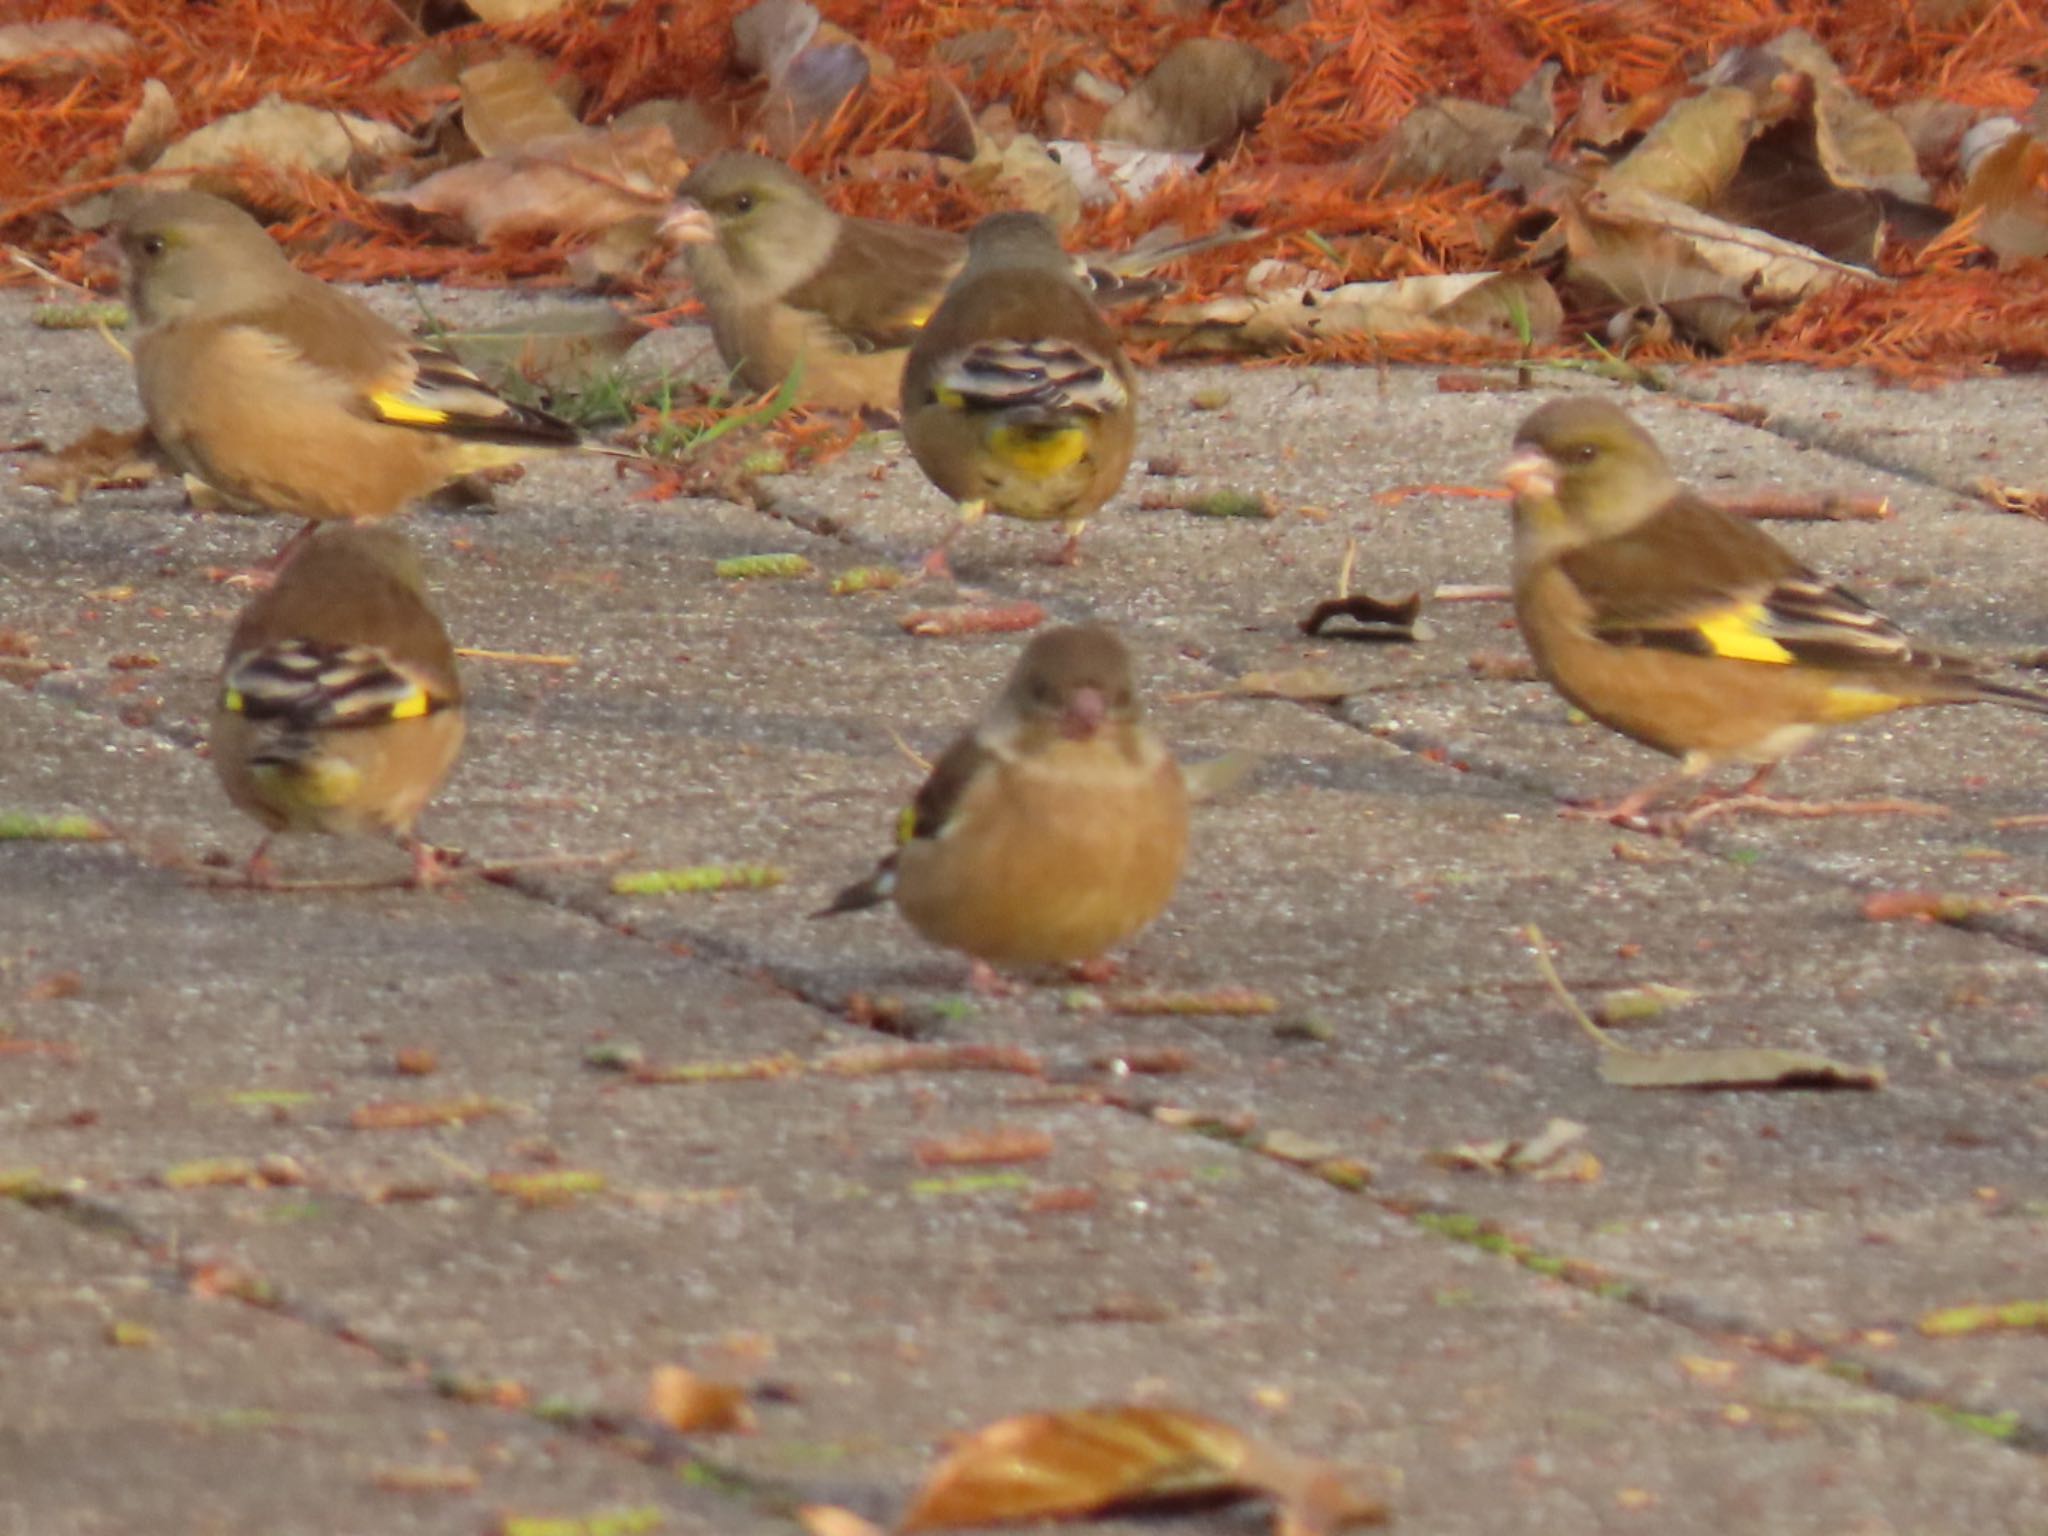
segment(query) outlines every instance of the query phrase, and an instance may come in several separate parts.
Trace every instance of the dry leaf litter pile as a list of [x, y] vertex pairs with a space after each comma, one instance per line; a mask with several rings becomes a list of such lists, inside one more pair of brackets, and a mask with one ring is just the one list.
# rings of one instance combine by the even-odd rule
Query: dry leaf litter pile
[[725, 143], [760, 143], [825, 182], [842, 210], [961, 228], [1000, 206], [1047, 211], [1073, 247], [1102, 251], [1236, 230], [1246, 236], [1174, 262], [1175, 295], [1134, 322], [1132, 339], [1153, 354], [1227, 353], [1360, 361], [1596, 354], [1871, 364], [1903, 378], [2038, 364], [2048, 347], [2048, 104], [2040, 97], [2048, 18], [2028, 0], [1668, 0], [1295, 0], [1291, 3], [1105, 5], [768, 0], [745, 11], [688, 0], [317, 0], [172, 8], [143, 0], [57, 1], [0, 28], [0, 239], [80, 278], [111, 188], [142, 173], [230, 191], [261, 209], [304, 267], [326, 277], [606, 287], [642, 313], [688, 312], [687, 287], [663, 275], [652, 228], [685, 168]]

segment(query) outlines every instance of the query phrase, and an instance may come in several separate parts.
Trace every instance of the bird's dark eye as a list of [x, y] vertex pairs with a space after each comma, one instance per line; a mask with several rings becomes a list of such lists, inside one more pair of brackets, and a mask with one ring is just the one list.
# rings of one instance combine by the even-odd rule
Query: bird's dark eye
[[734, 195], [729, 206], [735, 214], [744, 214], [750, 211], [754, 205], [755, 199], [751, 193], [742, 192]]
[[1571, 446], [1564, 455], [1567, 460], [1574, 463], [1589, 463], [1597, 457], [1597, 449], [1594, 444], [1582, 443]]
[[143, 237], [139, 243], [139, 248], [144, 256], [155, 257], [160, 255], [165, 251], [167, 243], [162, 235], [151, 234]]

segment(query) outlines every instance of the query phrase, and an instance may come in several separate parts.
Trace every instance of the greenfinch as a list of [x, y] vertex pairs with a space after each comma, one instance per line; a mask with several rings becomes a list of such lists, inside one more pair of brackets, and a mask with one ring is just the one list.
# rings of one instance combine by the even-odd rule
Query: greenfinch
[[1122, 485], [1133, 453], [1137, 414], [1136, 373], [1046, 219], [1035, 213], [1010, 212], [989, 216], [971, 231], [968, 262], [912, 346], [903, 377], [903, 431], [912, 454], [929, 479], [960, 505], [960, 518], [923, 563], [928, 573], [945, 573], [947, 547], [960, 530], [990, 511], [1019, 519], [1059, 521], [1067, 538], [1052, 560], [1072, 562], [1084, 524]]
[[[211, 761], [231, 801], [273, 834], [290, 832], [391, 836], [413, 854], [415, 884], [431, 884], [441, 872], [435, 851], [413, 835], [417, 816], [454, 767], [464, 736], [463, 694], [449, 637], [427, 603], [420, 563], [408, 540], [394, 527], [331, 523], [315, 530], [279, 575], [241, 614], [227, 646], [210, 732]], [[268, 835], [248, 863], [250, 883], [269, 882]]]
[[1680, 760], [1680, 770], [1591, 813], [1621, 822], [1633, 821], [1661, 796], [1730, 762], [1756, 769], [1729, 808], [1768, 808], [1757, 791], [1773, 767], [1824, 728], [1916, 706], [1994, 702], [2048, 713], [2048, 696], [1992, 680], [1966, 659], [1924, 648], [1861, 600], [1817, 575], [1756, 524], [1714, 506], [1681, 486], [1652, 438], [1624, 412], [1604, 400], [1572, 396], [1545, 404], [1521, 423], [1503, 476], [1513, 493], [1513, 593], [1518, 622], [1538, 670], [1572, 705], [1621, 734]]
[[[837, 410], [895, 412], [908, 348], [968, 259], [968, 239], [953, 231], [837, 214], [813, 185], [781, 162], [752, 152], [728, 151], [703, 162], [678, 188], [679, 203], [660, 226], [663, 240], [681, 250], [687, 275], [707, 311], [720, 358], [748, 391], [777, 390], [801, 363], [793, 394], [801, 404]], [[1152, 241], [1114, 257], [1070, 259], [1099, 302], [1117, 304], [1155, 297], [1171, 285], [1141, 274], [1210, 245], [1248, 238], [1244, 230], [1230, 229], [1198, 239]]]
[[381, 520], [462, 475], [582, 444], [575, 428], [551, 414], [509, 402], [446, 351], [418, 342], [343, 292], [295, 269], [258, 221], [231, 203], [198, 191], [142, 194], [118, 213], [131, 307], [140, 329], [133, 355], [141, 403], [156, 439], [176, 465], [234, 501], [312, 520]]
[[1091, 961], [1138, 933], [1162, 912], [1176, 888], [1186, 853], [1189, 796], [1181, 771], [1163, 743], [1144, 725], [1128, 651], [1112, 629], [1090, 626], [1053, 629], [1032, 640], [982, 722], [947, 748], [899, 821], [899, 845], [869, 878], [842, 891], [820, 917], [892, 902], [923, 937], [972, 956], [977, 986], [991, 984], [990, 965], [1056, 965]]
[[965, 240], [956, 233], [880, 220], [840, 216], [809, 182], [780, 162], [758, 154], [730, 151], [704, 162], [677, 189], [682, 201], [662, 225], [663, 238], [680, 247], [691, 283], [707, 309], [719, 355], [747, 390], [775, 390], [800, 365], [795, 391], [799, 403], [831, 409], [894, 411], [907, 349], [965, 259]]

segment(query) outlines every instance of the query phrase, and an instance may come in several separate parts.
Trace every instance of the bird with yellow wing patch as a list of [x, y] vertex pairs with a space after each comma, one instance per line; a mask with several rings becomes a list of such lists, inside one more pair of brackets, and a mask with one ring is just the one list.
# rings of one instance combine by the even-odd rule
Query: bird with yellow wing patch
[[[441, 873], [434, 851], [412, 833], [421, 810], [453, 769], [464, 737], [463, 693], [450, 640], [426, 599], [420, 563], [398, 529], [341, 524], [317, 528], [270, 588], [243, 610], [227, 646], [210, 734], [211, 761], [231, 801], [273, 833], [294, 832], [395, 837], [414, 854], [414, 883], [431, 884]], [[270, 882], [266, 837], [248, 863], [250, 883]]]
[[118, 233], [140, 335], [133, 352], [140, 399], [156, 439], [177, 465], [233, 501], [311, 520], [380, 521], [462, 475], [519, 462], [540, 452], [587, 447], [574, 426], [550, 414], [509, 401], [445, 350], [415, 340], [347, 294], [295, 269], [258, 221], [233, 204], [198, 191], [143, 194], [118, 210]]
[[1626, 823], [1668, 792], [1733, 762], [1756, 768], [1738, 797], [1708, 804], [1697, 816], [1727, 809], [1778, 809], [1802, 814], [1905, 808], [1901, 801], [1842, 806], [1771, 800], [1759, 791], [1776, 764], [1825, 728], [1916, 706], [1991, 702], [2048, 713], [2048, 696], [1992, 679], [1968, 659], [1924, 647], [1858, 597], [1818, 576], [1761, 528], [1686, 491], [1647, 432], [1613, 404], [1590, 397], [1552, 400], [1521, 423], [1504, 476], [1513, 493], [1514, 597], [1518, 621], [1538, 670], [1570, 703], [1621, 734], [1680, 760], [1680, 771], [1587, 812]]
[[1048, 221], [1035, 213], [991, 215], [971, 231], [968, 261], [910, 350], [903, 378], [903, 431], [914, 458], [935, 485], [959, 504], [960, 520], [923, 562], [926, 572], [943, 575], [952, 538], [986, 513], [1060, 523], [1066, 536], [1053, 561], [1072, 563], [1084, 524], [1121, 488], [1134, 449], [1137, 393], [1136, 373]]

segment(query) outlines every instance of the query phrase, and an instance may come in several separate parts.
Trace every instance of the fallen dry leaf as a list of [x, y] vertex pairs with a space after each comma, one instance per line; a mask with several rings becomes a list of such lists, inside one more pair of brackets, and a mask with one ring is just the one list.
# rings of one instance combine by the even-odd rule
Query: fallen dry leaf
[[1080, 189], [1067, 167], [1039, 139], [1027, 134], [1017, 134], [999, 145], [993, 138], [983, 138], [974, 158], [960, 175], [960, 181], [1002, 207], [1040, 213], [1064, 234], [1079, 222], [1083, 202]]
[[1026, 600], [993, 607], [960, 606], [916, 611], [903, 616], [897, 623], [904, 631], [921, 638], [942, 638], [995, 633], [1009, 633], [1034, 629], [1045, 621], [1045, 610], [1037, 604]]
[[427, 1464], [423, 1465], [385, 1467], [373, 1476], [373, 1484], [382, 1491], [417, 1494], [472, 1493], [480, 1486], [481, 1476], [475, 1468], [464, 1465]]
[[357, 160], [377, 161], [408, 156], [419, 148], [409, 135], [395, 126], [356, 115], [287, 101], [273, 93], [253, 108], [210, 122], [167, 147], [151, 166], [153, 172], [193, 172], [255, 160], [273, 169], [339, 178]]
[[473, 1095], [433, 1101], [375, 1101], [359, 1106], [350, 1116], [350, 1126], [359, 1129], [412, 1129], [464, 1124], [509, 1113], [511, 1106], [499, 1100]]
[[1159, 1509], [1268, 1495], [1276, 1501], [1275, 1531], [1313, 1536], [1388, 1519], [1385, 1503], [1364, 1493], [1339, 1469], [1263, 1445], [1221, 1421], [1166, 1408], [1107, 1407], [1070, 1412], [1022, 1415], [993, 1423], [957, 1444], [928, 1477], [898, 1529], [906, 1532], [975, 1527], [1016, 1521]]
[[63, 1061], [77, 1061], [83, 1052], [74, 1042], [24, 1038], [12, 1036], [0, 1036], [0, 1057], [40, 1057]]
[[497, 57], [471, 65], [458, 75], [464, 131], [482, 156], [498, 155], [538, 140], [581, 133], [582, 127], [569, 102], [558, 92], [539, 58], [523, 49], [513, 49]]
[[648, 1415], [670, 1428], [684, 1434], [754, 1433], [757, 1425], [745, 1388], [735, 1384], [711, 1380], [678, 1365], [656, 1367], [650, 1378], [647, 1402]]
[[1996, 256], [2003, 268], [2048, 254], [2048, 145], [2014, 124], [2012, 133], [1977, 158], [1959, 202], [1958, 221], [1972, 220], [1976, 241]]
[[[1414, 185], [1437, 180], [1451, 182], [1484, 180], [1497, 168], [1506, 154], [1515, 149], [1539, 150], [1549, 141], [1552, 130], [1548, 112], [1440, 96], [1413, 109], [1389, 138], [1362, 156], [1366, 168], [1384, 175], [1390, 185]], [[1548, 80], [1554, 80], [1559, 70], [1555, 62], [1544, 65]], [[1548, 106], [1548, 89], [1541, 99]]]
[[261, 1187], [265, 1182], [252, 1159], [225, 1157], [194, 1160], [167, 1168], [159, 1176], [159, 1181], [166, 1189], [179, 1190], [220, 1186]]
[[853, 1047], [829, 1052], [813, 1062], [814, 1069], [840, 1076], [867, 1076], [906, 1071], [986, 1071], [1012, 1073], [1036, 1077], [1044, 1074], [1043, 1062], [1036, 1055], [1019, 1047], [1002, 1045], [918, 1043], [896, 1046]]
[[[28, 1003], [62, 1000], [77, 997], [84, 991], [84, 977], [76, 970], [61, 970], [42, 977], [25, 988], [21, 994], [21, 1002]], [[5, 632], [0, 632], [0, 656], [5, 654]]]
[[1917, 1330], [1926, 1337], [1955, 1337], [2002, 1330], [2048, 1330], [2048, 1303], [2035, 1299], [1993, 1304], [1971, 1304], [1938, 1309], [1922, 1315], [1916, 1323]]
[[128, 33], [110, 24], [75, 18], [60, 19], [0, 26], [0, 79], [9, 77], [35, 82], [57, 81], [86, 74], [134, 48], [134, 40]]
[[463, 0], [464, 4], [482, 21], [495, 25], [507, 25], [531, 20], [551, 14], [563, 8], [571, 0]]
[[1960, 893], [1919, 890], [1891, 890], [1872, 893], [1865, 898], [1860, 907], [1861, 916], [1870, 922], [1905, 921], [1960, 923], [1998, 911], [2003, 904], [1999, 898]]
[[1704, 994], [1684, 988], [1661, 983], [1650, 982], [1631, 987], [1614, 989], [1602, 994], [1593, 1011], [1598, 1022], [1604, 1027], [1635, 1023], [1660, 1016], [1667, 1011], [1698, 1001]]
[[1466, 658], [1467, 671], [1482, 681], [1533, 682], [1541, 679], [1532, 659], [1523, 654], [1490, 651], [1474, 653]]
[[[1135, 145], [1055, 139], [1044, 146], [1067, 173], [1084, 207], [1092, 208], [1142, 200], [1157, 191], [1194, 173], [1203, 164], [1203, 152], [1148, 149]], [[1145, 238], [1157, 241], [1157, 232]]]
[[1755, 491], [1732, 497], [1716, 497], [1714, 502], [1725, 511], [1757, 520], [1802, 521], [1884, 521], [1893, 516], [1889, 497], [1840, 493], [1797, 493], [1773, 491]]
[[1601, 175], [1598, 186], [1610, 198], [1627, 193], [1643, 193], [1701, 210], [1708, 208], [1732, 179], [1747, 147], [1756, 115], [1756, 101], [1749, 91], [1733, 86], [1718, 86], [1673, 105], [1635, 148]]
[[880, 1527], [845, 1508], [827, 1505], [803, 1505], [796, 1510], [796, 1517], [808, 1536], [888, 1536]]
[[1249, 672], [1234, 679], [1221, 691], [1226, 695], [1323, 704], [1338, 704], [1353, 691], [1353, 686], [1326, 667], [1307, 666], [1295, 668]]
[[1722, 1089], [1751, 1088], [1840, 1088], [1878, 1090], [1887, 1083], [1884, 1068], [1848, 1065], [1818, 1054], [1766, 1048], [1636, 1050], [1618, 1043], [1582, 1010], [1559, 978], [1542, 931], [1530, 924], [1525, 931], [1546, 984], [1572, 1017], [1600, 1048], [1598, 1069], [1603, 1082], [1626, 1087]]
[[475, 240], [486, 241], [519, 234], [602, 233], [627, 220], [652, 218], [670, 205], [673, 190], [687, 168], [666, 125], [645, 122], [637, 126], [590, 130], [530, 141], [512, 152], [449, 167], [402, 192], [381, 194], [382, 201], [460, 220]]
[[1359, 628], [1338, 630], [1338, 637], [1347, 639], [1414, 640], [1423, 601], [1418, 591], [1401, 599], [1384, 601], [1365, 594], [1351, 594], [1318, 602], [1298, 624], [1303, 633], [1312, 637], [1320, 636], [1328, 625], [1340, 619], [1349, 620]]
[[1839, 1088], [1873, 1090], [1884, 1088], [1887, 1076], [1883, 1068], [1849, 1065], [1818, 1054], [1764, 1048], [1640, 1051], [1609, 1044], [1598, 1058], [1601, 1079], [1613, 1085], [1646, 1088], [1736, 1089], [1741, 1088]]
[[1702, 213], [1684, 203], [1640, 188], [1601, 187], [1566, 205], [1560, 220], [1568, 256], [1567, 280], [1623, 307], [1648, 307], [1665, 312], [1684, 334], [1720, 349], [1757, 330], [1770, 314], [1847, 280], [1882, 282], [1873, 272], [1837, 262], [1809, 248]]
[[1214, 759], [1182, 765], [1182, 775], [1190, 800], [1195, 803], [1206, 803], [1228, 793], [1244, 782], [1262, 761], [1258, 754], [1244, 749], [1233, 749]]
[[765, 76], [769, 85], [754, 116], [754, 129], [766, 138], [770, 152], [785, 158], [813, 128], [831, 118], [843, 102], [864, 86], [872, 75], [894, 72], [893, 62], [831, 22], [825, 22], [808, 0], [760, 0], [733, 18], [733, 59], [742, 69]]
[[1104, 993], [1100, 1001], [1109, 1013], [1125, 1016], [1218, 1016], [1249, 1017], [1264, 1016], [1279, 1012], [1279, 1002], [1271, 993], [1243, 987], [1228, 987], [1204, 991], [1141, 990]]
[[604, 1192], [609, 1185], [605, 1174], [590, 1170], [566, 1169], [550, 1169], [537, 1172], [493, 1172], [488, 1176], [487, 1185], [493, 1192], [508, 1196], [531, 1208], [567, 1204], [579, 1196]]
[[2048, 490], [2003, 484], [1989, 477], [1978, 477], [1970, 487], [1989, 504], [2002, 511], [2048, 521]]
[[1594, 1182], [1600, 1175], [1600, 1163], [1589, 1153], [1573, 1145], [1587, 1134], [1587, 1126], [1564, 1118], [1552, 1118], [1542, 1132], [1531, 1138], [1462, 1143], [1429, 1156], [1430, 1161], [1449, 1168], [1486, 1171], [1506, 1175], [1529, 1175], [1540, 1181]]
[[1337, 1156], [1342, 1149], [1336, 1144], [1283, 1128], [1275, 1128], [1262, 1132], [1250, 1145], [1251, 1149], [1275, 1160], [1301, 1166], [1311, 1166], [1325, 1162]]
[[799, 1074], [803, 1071], [803, 1061], [788, 1052], [777, 1055], [752, 1059], [664, 1064], [637, 1062], [628, 1067], [633, 1082], [650, 1085], [758, 1081], [769, 1081]]
[[995, 1130], [919, 1140], [912, 1150], [918, 1164], [926, 1167], [1014, 1163], [1044, 1160], [1053, 1152], [1053, 1140], [1046, 1132], [1022, 1128], [999, 1128]]
[[142, 485], [167, 470], [147, 427], [124, 430], [96, 426], [54, 453], [39, 453], [27, 459], [20, 472], [23, 482], [52, 492], [61, 506], [75, 505], [86, 490]]
[[1129, 332], [1139, 339], [1169, 341], [1173, 353], [1202, 352], [1245, 353], [1280, 352], [1306, 339], [1370, 335], [1467, 335], [1503, 341], [1540, 343], [1555, 339], [1562, 327], [1565, 310], [1547, 280], [1533, 271], [1496, 271], [1352, 283], [1333, 288], [1289, 287], [1243, 297], [1229, 296], [1191, 305], [1163, 306], [1133, 322]]

